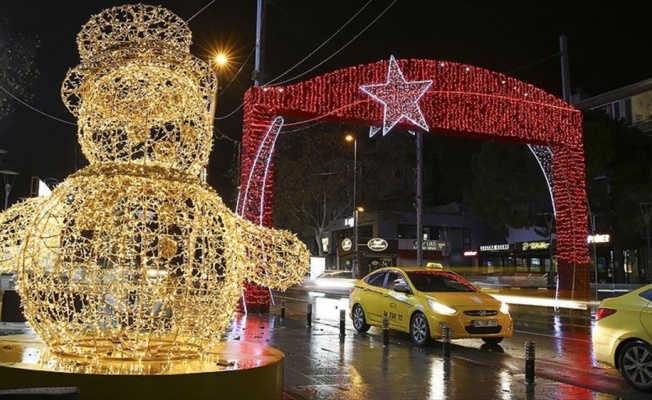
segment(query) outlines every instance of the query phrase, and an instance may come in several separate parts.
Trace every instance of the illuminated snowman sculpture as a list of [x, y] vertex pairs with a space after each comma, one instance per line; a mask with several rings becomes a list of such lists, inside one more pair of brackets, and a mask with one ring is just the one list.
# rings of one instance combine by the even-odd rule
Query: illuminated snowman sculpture
[[77, 38], [82, 64], [69, 71], [62, 87], [62, 97], [69, 110], [78, 118], [78, 139], [90, 165], [67, 178], [48, 197], [32, 199], [15, 205], [0, 215], [0, 237], [4, 251], [0, 269], [15, 271], [26, 318], [50, 349], [56, 353], [108, 359], [156, 360], [195, 357], [204, 354], [219, 340], [235, 313], [245, 279], [266, 286], [284, 289], [302, 279], [309, 265], [308, 249], [292, 233], [257, 226], [235, 215], [199, 176], [208, 161], [211, 145], [216, 78], [207, 64], [190, 55], [191, 34], [185, 22], [165, 8], [142, 5], [128, 5], [108, 9], [88, 20]]

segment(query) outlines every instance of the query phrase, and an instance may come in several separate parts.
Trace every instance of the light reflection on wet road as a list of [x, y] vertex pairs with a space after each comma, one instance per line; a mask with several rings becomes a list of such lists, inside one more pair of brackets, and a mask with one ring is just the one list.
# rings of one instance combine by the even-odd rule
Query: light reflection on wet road
[[[355, 334], [348, 316], [348, 298], [319, 294], [309, 296], [305, 293], [289, 291], [284, 293], [275, 293], [275, 304], [270, 321], [276, 329], [268, 331], [268, 342], [286, 353], [286, 385], [302, 396], [312, 399], [426, 398], [431, 399], [567, 399], [644, 399], [649, 397], [629, 387], [622, 379], [616, 369], [596, 364], [592, 351], [590, 336], [592, 322], [590, 318], [567, 315], [546, 315], [520, 311], [514, 314], [516, 332], [513, 338], [505, 339], [501, 345], [488, 346], [478, 339], [454, 340], [451, 349], [451, 360], [445, 362], [441, 352], [441, 343], [437, 341], [423, 348], [413, 345], [409, 335], [392, 331], [389, 347], [382, 347], [382, 330], [373, 327], [368, 334]], [[536, 342], [536, 384], [533, 391], [528, 391], [525, 384], [524, 345], [526, 341]], [[301, 331], [309, 343], [298, 345], [289, 339], [292, 334], [288, 324], [292, 324]], [[346, 309], [346, 335], [343, 342], [338, 338], [340, 309]], [[313, 326], [306, 329], [307, 303], [313, 304]], [[273, 315], [280, 315], [281, 300], [284, 304], [286, 318], [281, 327]]]

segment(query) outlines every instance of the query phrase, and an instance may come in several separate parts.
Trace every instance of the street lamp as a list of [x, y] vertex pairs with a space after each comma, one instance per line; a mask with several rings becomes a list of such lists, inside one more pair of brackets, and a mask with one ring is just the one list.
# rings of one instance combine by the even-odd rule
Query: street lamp
[[1, 170], [0, 172], [3, 176], [3, 178], [5, 193], [4, 210], [8, 209], [8, 201], [11, 190], [14, 182], [18, 173], [14, 171], [8, 170]]
[[228, 62], [228, 58], [226, 54], [222, 53], [219, 53], [213, 57], [214, 59], [215, 64], [220, 67], [221, 67], [227, 64]]
[[[215, 117], [217, 102], [217, 97], [219, 93], [220, 88], [219, 84], [221, 72], [225, 68], [228, 63], [228, 57], [224, 52], [220, 52], [208, 58], [209, 67], [211, 71], [215, 73], [216, 80], [216, 84], [215, 99], [211, 104], [210, 113], [211, 121], [215, 121]], [[207, 181], [207, 172], [208, 166], [206, 165], [202, 170], [200, 174], [200, 178], [205, 184]]]
[[353, 250], [354, 252], [354, 263], [353, 269], [356, 278], [358, 271], [358, 216], [359, 210], [356, 203], [357, 201], [356, 197], [357, 193], [357, 139], [353, 134], [349, 134], [344, 138], [348, 142], [353, 142], [354, 148], [353, 171], [353, 198], [354, 236]]
[[[219, 84], [220, 76], [222, 71], [227, 65], [229, 61], [227, 54], [222, 52], [219, 52], [208, 58], [210, 70], [214, 72], [217, 79], [217, 83], [216, 98], [220, 88]], [[214, 118], [215, 111], [217, 99], [212, 105], [211, 112], [212, 117]]]

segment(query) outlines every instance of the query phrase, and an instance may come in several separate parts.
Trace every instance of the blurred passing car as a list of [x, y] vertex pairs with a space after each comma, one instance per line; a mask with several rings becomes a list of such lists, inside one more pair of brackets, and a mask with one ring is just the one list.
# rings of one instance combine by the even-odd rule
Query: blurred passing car
[[614, 366], [620, 370], [623, 377], [633, 387], [643, 391], [652, 392], [652, 285], [648, 285], [617, 297], [604, 299], [599, 305], [596, 311], [596, 322], [592, 335], [592, 340], [595, 356], [597, 361]]
[[513, 335], [513, 322], [507, 306], [488, 294], [481, 292], [461, 276], [451, 271], [433, 267], [387, 267], [376, 270], [357, 282], [349, 296], [350, 314], [355, 329], [359, 332], [367, 332], [371, 326], [382, 326], [383, 315], [387, 313], [390, 329], [407, 332], [417, 345], [424, 345], [431, 339], [442, 338], [442, 328], [446, 326], [450, 329], [450, 339], [467, 338], [481, 338], [485, 343], [496, 344]]
[[356, 282], [351, 271], [341, 270], [334, 271], [327, 271], [311, 280], [304, 282], [303, 287], [311, 289], [348, 294]]

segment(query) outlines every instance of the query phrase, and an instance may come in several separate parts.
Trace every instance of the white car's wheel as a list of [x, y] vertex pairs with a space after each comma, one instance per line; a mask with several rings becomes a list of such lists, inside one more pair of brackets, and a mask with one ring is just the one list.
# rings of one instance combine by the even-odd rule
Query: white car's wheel
[[652, 347], [646, 342], [637, 340], [625, 344], [619, 353], [619, 368], [625, 380], [634, 388], [644, 391], [652, 391]]
[[352, 314], [353, 325], [357, 332], [363, 333], [369, 331], [370, 327], [366, 322], [364, 310], [362, 308], [358, 303], [353, 307]]

